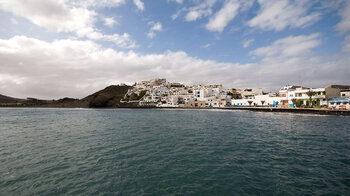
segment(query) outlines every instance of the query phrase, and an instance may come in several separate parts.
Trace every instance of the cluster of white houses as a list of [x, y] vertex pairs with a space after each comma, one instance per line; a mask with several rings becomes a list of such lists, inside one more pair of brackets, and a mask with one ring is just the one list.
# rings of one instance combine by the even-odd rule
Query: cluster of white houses
[[[149, 81], [143, 81], [136, 83], [127, 93], [124, 98], [125, 101], [138, 101], [140, 106], [171, 107], [304, 107], [312, 105], [320, 107], [339, 108], [350, 109], [350, 86], [340, 85], [330, 85], [324, 88], [308, 88], [297, 86], [287, 85], [281, 88], [278, 93], [264, 93], [261, 88], [232, 89], [224, 89], [221, 84], [209, 85], [203, 85], [205, 84], [186, 86], [179, 83], [172, 83], [162, 79], [157, 78]], [[130, 97], [136, 97], [136, 100], [130, 100]]]

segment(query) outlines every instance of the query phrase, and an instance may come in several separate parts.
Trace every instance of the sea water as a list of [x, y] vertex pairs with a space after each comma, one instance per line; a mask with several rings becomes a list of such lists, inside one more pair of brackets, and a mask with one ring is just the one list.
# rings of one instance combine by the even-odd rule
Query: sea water
[[242, 111], [206, 110], [119, 109], [47, 109], [25, 108], [0, 108], [0, 195], [217, 195], [350, 195], [350, 117]]

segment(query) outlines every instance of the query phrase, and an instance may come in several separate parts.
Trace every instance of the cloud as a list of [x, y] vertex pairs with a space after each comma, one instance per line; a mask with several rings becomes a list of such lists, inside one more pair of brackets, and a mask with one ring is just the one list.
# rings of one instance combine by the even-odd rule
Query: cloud
[[125, 4], [125, 0], [70, 0], [70, 3], [73, 5], [80, 7], [117, 7], [121, 5]]
[[346, 36], [348, 37], [345, 37], [343, 44], [343, 46], [342, 50], [345, 52], [350, 52], [350, 35]]
[[140, 0], [133, 0], [133, 1], [136, 6], [138, 10], [143, 11], [144, 9], [144, 3]]
[[171, 15], [171, 17], [173, 20], [177, 19], [184, 10], [185, 9], [181, 9], [179, 10], [175, 13]]
[[107, 35], [101, 33], [93, 28], [85, 28], [76, 32], [79, 37], [86, 37], [92, 40], [99, 40], [103, 41], [112, 42], [116, 44], [118, 46], [122, 48], [137, 48], [138, 46], [134, 40], [132, 40], [130, 35], [126, 33], [121, 34], [117, 34]]
[[18, 23], [18, 21], [16, 19], [12, 18], [11, 19], [11, 23], [15, 25], [19, 24]]
[[208, 9], [206, 10], [193, 10], [188, 12], [185, 17], [185, 20], [189, 22], [194, 21], [200, 18], [205, 15], [210, 15], [212, 13], [211, 10], [212, 9]]
[[[251, 64], [228, 63], [206, 60], [191, 56], [182, 51], [169, 51], [159, 54], [149, 54], [145, 55], [132, 52], [123, 52], [108, 48], [104, 48], [100, 45], [88, 40], [84, 41], [67, 39], [49, 42], [23, 36], [16, 36], [9, 39], [0, 39], [0, 57], [1, 61], [0, 86], [0, 93], [18, 97], [59, 98], [67, 96], [80, 98], [103, 88], [112, 83], [117, 84], [123, 82], [131, 84], [137, 81], [150, 79], [156, 77], [165, 77], [170, 81], [178, 81], [187, 84], [202, 83], [222, 83], [227, 87], [262, 87], [270, 89], [277, 89], [283, 85], [297, 83], [300, 79], [304, 80], [303, 85], [308, 86], [321, 87], [332, 83], [349, 84], [348, 69], [348, 64], [350, 57], [344, 56], [332, 59], [309, 55], [278, 56], [274, 58], [265, 58], [262, 62]], [[310, 38], [301, 40], [312, 40], [312, 36], [304, 36]], [[303, 41], [297, 43], [302, 45]], [[294, 43], [293, 47], [298, 47]], [[304, 49], [298, 51], [308, 51]]]
[[148, 31], [147, 36], [151, 38], [155, 37], [156, 34], [155, 33], [157, 30], [158, 32], [162, 31], [162, 24], [160, 22], [156, 22], [152, 21], [147, 24], [150, 26], [151, 26], [149, 32]]
[[350, 31], [350, 3], [349, 1], [345, 4], [344, 8], [339, 11], [339, 15], [341, 16], [341, 21], [336, 25], [336, 29], [340, 32], [342, 33], [346, 33]]
[[105, 17], [107, 18], [103, 18], [104, 24], [105, 26], [112, 27], [117, 23], [113, 17]]
[[245, 48], [249, 47], [254, 41], [254, 39], [247, 39], [249, 40], [245, 40], [242, 42], [242, 46]]
[[[100, 39], [104, 41], [113, 41], [117, 46], [125, 48], [133, 48], [136, 46], [135, 41], [131, 40], [130, 36], [126, 33], [122, 34], [104, 35], [93, 27], [96, 20], [97, 13], [96, 12], [83, 7], [76, 7], [66, 3], [64, 0], [37, 0], [33, 1], [9, 0], [0, 0], [0, 8], [4, 10], [27, 19], [36, 25], [47, 29], [56, 32], [74, 33], [78, 36], [96, 40]], [[111, 1], [102, 1], [102, 3], [111, 2]], [[77, 3], [80, 1], [74, 1], [72, 3]], [[91, 3], [96, 1], [86, 1]], [[123, 1], [112, 1], [114, 2], [121, 2]]]
[[222, 32], [231, 20], [233, 20], [236, 15], [237, 15], [240, 5], [237, 0], [227, 0], [224, 4], [222, 8], [213, 16], [215, 17], [210, 18], [209, 22], [206, 24], [205, 28], [211, 31], [215, 31]]
[[205, 16], [208, 16], [212, 14], [212, 8], [215, 4], [218, 1], [216, 0], [206, 0], [202, 1], [199, 1], [196, 6], [191, 7], [182, 9], [172, 16], [173, 19], [177, 18], [181, 13], [182, 12], [187, 12], [187, 14], [185, 15], [185, 19], [188, 23], [189, 22], [195, 21]]
[[270, 0], [257, 0], [260, 5], [260, 10], [257, 16], [250, 20], [247, 24], [251, 27], [257, 27], [264, 30], [271, 30], [280, 31], [288, 27], [304, 27], [312, 24], [316, 22], [320, 18], [320, 14], [316, 12], [308, 13], [308, 11], [312, 4], [311, 1], [305, 0]]
[[200, 47], [204, 48], [208, 48], [212, 46], [212, 44], [210, 43], [203, 45]]
[[320, 44], [320, 39], [319, 41], [320, 34], [316, 33], [310, 35], [290, 36], [276, 41], [270, 46], [262, 47], [254, 50], [249, 53], [253, 55], [264, 57], [292, 57], [309, 54], [310, 50], [310, 49], [314, 48]]
[[29, 20], [33, 23], [37, 25], [48, 29], [53, 31], [60, 32], [72, 32], [85, 27], [90, 26], [94, 23], [96, 14], [94, 11], [90, 11], [84, 8], [70, 8], [66, 5], [64, 1], [60, 0], [56, 1], [52, 0], [40, 0], [32, 1], [10, 0], [6, 1], [2, 0], [0, 2], [0, 6], [3, 10], [11, 12], [16, 15], [23, 17]]

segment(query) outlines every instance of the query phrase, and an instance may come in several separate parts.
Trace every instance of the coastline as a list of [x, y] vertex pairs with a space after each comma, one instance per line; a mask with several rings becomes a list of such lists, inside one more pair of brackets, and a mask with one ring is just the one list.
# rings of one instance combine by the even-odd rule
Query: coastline
[[154, 107], [153, 109], [204, 109], [211, 109], [232, 110], [244, 110], [260, 112], [274, 112], [295, 113], [307, 113], [311, 114], [330, 115], [350, 116], [350, 110], [335, 110], [323, 108], [289, 108], [269, 107], [205, 107], [201, 108], [197, 107], [198, 108], [180, 107]]
[[272, 112], [293, 113], [316, 114], [323, 115], [347, 116], [350, 116], [350, 110], [326, 109], [328, 108], [290, 108], [268, 107], [140, 107], [136, 106], [130, 107], [122, 107], [124, 106], [118, 107], [67, 107], [33, 106], [12, 106], [8, 107], [0, 107], [1, 108], [44, 108], [61, 109], [59, 108], [66, 109], [158, 109], [160, 110], [165, 109], [169, 110], [174, 109], [174, 110], [178, 109], [185, 110], [243, 110], [259, 112]]

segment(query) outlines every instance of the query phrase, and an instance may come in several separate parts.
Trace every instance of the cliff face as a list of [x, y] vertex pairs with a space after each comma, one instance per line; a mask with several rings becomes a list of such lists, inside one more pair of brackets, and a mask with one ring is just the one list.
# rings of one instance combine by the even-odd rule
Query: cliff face
[[44, 107], [67, 108], [107, 108], [130, 107], [137, 107], [137, 103], [130, 104], [126, 104], [120, 103], [120, 101], [131, 87], [129, 86], [121, 86], [114, 85], [106, 87], [106, 88], [86, 97], [82, 99], [65, 98], [57, 100], [49, 100], [51, 101], [32, 99], [18, 99], [0, 95], [0, 106], [12, 106], [33, 107]]

